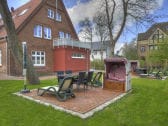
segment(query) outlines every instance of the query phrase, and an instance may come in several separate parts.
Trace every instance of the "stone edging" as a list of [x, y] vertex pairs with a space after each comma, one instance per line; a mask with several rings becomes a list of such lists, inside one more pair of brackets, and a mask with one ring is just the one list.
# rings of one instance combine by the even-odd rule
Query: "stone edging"
[[75, 112], [71, 110], [66, 109], [62, 107], [57, 106], [51, 103], [47, 103], [39, 100], [33, 99], [32, 97], [26, 96], [22, 94], [19, 92], [14, 93], [15, 95], [20, 96], [24, 98], [28, 99], [32, 101], [36, 101], [34, 102], [42, 104], [46, 106], [50, 106], [54, 108], [56, 110], [58, 110], [66, 112], [71, 114], [75, 116], [77, 116], [83, 119], [85, 119], [92, 116], [94, 113], [104, 109], [106, 107], [111, 104], [120, 99], [132, 91], [131, 89], [129, 92], [125, 93], [123, 93], [120, 95], [111, 100], [110, 100], [99, 106], [86, 113], [83, 114], [78, 112]]

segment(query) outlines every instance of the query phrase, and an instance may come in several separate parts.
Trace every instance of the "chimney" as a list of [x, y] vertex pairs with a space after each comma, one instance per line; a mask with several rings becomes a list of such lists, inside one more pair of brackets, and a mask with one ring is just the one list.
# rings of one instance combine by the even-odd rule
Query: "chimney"
[[13, 6], [12, 8], [11, 6], [11, 12], [14, 12], [15, 11]]

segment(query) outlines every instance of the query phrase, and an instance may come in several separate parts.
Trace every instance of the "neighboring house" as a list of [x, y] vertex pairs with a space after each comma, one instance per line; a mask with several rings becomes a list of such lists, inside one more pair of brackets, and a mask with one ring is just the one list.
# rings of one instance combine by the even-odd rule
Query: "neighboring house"
[[110, 51], [109, 46], [110, 45], [109, 41], [105, 41], [104, 43], [98, 42], [92, 42], [91, 47], [91, 56], [90, 57], [91, 61], [96, 60], [94, 59], [99, 59], [99, 60], [107, 58], [109, 56], [106, 54], [110, 54], [108, 52]]
[[[26, 42], [27, 46], [27, 52], [33, 63], [35, 68], [38, 73], [50, 73], [61, 70], [66, 71], [64, 70], [80, 71], [89, 70], [90, 62], [89, 55], [90, 57], [90, 44], [82, 43], [77, 40], [79, 40], [71, 21], [69, 16], [63, 3], [62, 0], [29, 0], [31, 1], [15, 10], [11, 8], [12, 17], [14, 21], [17, 34], [20, 42]], [[21, 75], [22, 73], [21, 69], [19, 69], [23, 67], [17, 68], [14, 67], [13, 57], [11, 55], [10, 50], [6, 47], [8, 47], [7, 42], [7, 35], [5, 30], [4, 25], [2, 20], [0, 20], [0, 72], [6, 73], [10, 75]]]
[[149, 54], [150, 50], [153, 50], [158, 49], [158, 44], [162, 43], [165, 39], [168, 34], [168, 22], [165, 22], [161, 23], [157, 23], [151, 26], [147, 31], [143, 33], [139, 33], [138, 36], [137, 40], [138, 54], [139, 58], [143, 60], [146, 60], [147, 55]]

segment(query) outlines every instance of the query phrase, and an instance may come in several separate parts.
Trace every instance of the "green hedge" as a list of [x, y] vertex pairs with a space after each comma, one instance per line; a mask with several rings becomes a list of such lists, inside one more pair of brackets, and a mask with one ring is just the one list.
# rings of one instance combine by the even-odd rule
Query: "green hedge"
[[104, 61], [102, 60], [93, 60], [95, 61], [91, 61], [91, 69], [102, 70], [104, 70]]

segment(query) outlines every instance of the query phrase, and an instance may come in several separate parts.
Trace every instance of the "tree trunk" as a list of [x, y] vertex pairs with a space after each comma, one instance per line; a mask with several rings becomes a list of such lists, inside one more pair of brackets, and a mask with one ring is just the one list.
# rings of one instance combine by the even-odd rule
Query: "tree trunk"
[[[0, 0], [0, 11], [4, 24], [5, 28], [7, 32], [8, 38], [8, 49], [10, 50], [12, 58], [14, 59], [14, 66], [16, 69], [14, 70], [18, 70], [18, 65], [21, 69], [22, 67], [22, 61], [23, 55], [21, 45], [20, 47], [19, 42], [16, 32], [14, 22], [13, 22], [11, 14], [8, 7], [7, 2], [6, 0]], [[36, 74], [30, 59], [28, 61], [29, 66], [28, 64], [28, 72], [31, 72], [27, 74], [27, 78], [29, 82], [29, 83], [34, 84], [39, 84], [40, 82], [38, 78], [37, 74]]]

